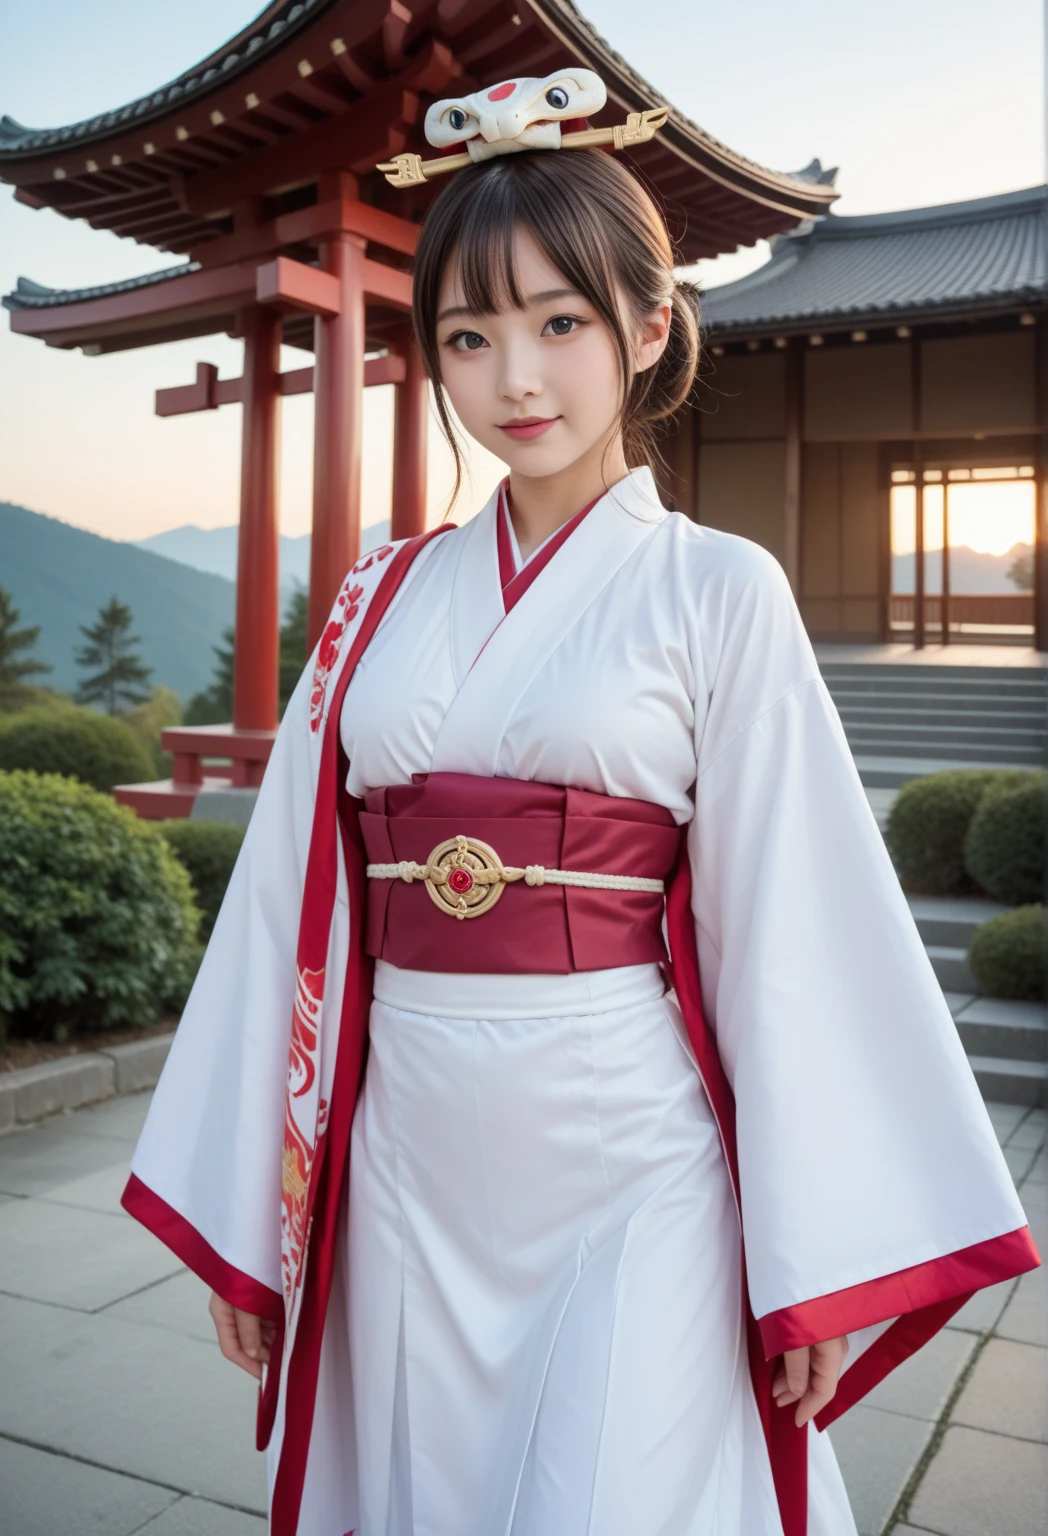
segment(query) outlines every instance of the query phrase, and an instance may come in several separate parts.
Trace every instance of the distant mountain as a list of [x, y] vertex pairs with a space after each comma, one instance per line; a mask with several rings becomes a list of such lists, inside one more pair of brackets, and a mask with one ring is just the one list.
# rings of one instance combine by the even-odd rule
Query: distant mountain
[[[1002, 555], [994, 555], [978, 552], [965, 545], [952, 546], [949, 553], [950, 590], [955, 594], [982, 595], [1018, 594], [1023, 590], [1008, 579], [1007, 571], [1019, 557], [1031, 554], [1031, 545], [1018, 542]], [[892, 555], [893, 592], [904, 593], [913, 591], [915, 561], [913, 553]], [[941, 559], [940, 552], [936, 551], [926, 555], [925, 571], [927, 587], [934, 592], [940, 591]]]
[[[239, 528], [237, 523], [206, 530], [190, 523], [135, 542], [137, 547], [182, 563], [199, 571], [208, 572], [235, 582]], [[296, 582], [308, 588], [311, 535], [280, 536], [280, 586], [284, 600]], [[390, 525], [387, 519], [362, 530], [362, 553], [388, 541]]]
[[94, 622], [99, 609], [114, 595], [131, 607], [144, 662], [154, 670], [154, 680], [174, 689], [184, 701], [211, 682], [214, 659], [211, 651], [234, 616], [234, 587], [232, 582], [123, 542], [106, 539], [18, 505], [0, 502], [0, 585], [10, 591], [25, 624], [42, 626], [37, 653], [55, 668], [42, 682], [72, 692], [80, 678], [72, 654], [83, 639], [77, 626]]

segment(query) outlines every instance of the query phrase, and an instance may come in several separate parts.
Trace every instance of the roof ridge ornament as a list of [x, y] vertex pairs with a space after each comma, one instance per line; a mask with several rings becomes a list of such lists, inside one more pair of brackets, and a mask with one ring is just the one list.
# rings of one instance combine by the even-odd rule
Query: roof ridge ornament
[[[405, 187], [419, 185], [430, 179], [503, 154], [536, 149], [586, 148], [606, 146], [619, 150], [649, 141], [667, 120], [669, 109], [664, 106], [627, 114], [626, 123], [604, 128], [581, 127], [564, 133], [561, 124], [582, 121], [605, 106], [608, 95], [603, 81], [594, 71], [570, 67], [542, 78], [511, 79], [466, 96], [442, 99], [432, 104], [425, 115], [426, 141], [445, 152], [439, 157], [426, 160], [414, 153], [403, 153], [375, 166], [392, 186]], [[464, 151], [454, 152], [457, 145], [464, 145]]]

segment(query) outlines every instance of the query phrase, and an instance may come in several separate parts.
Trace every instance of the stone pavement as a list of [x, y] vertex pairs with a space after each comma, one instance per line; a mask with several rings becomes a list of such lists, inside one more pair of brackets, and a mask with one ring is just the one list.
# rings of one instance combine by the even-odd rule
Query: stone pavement
[[[214, 1343], [204, 1286], [118, 1208], [128, 1160], [149, 1100], [143, 1092], [0, 1137], [0, 1437], [0, 1533], [16, 1536], [265, 1536], [263, 1464], [253, 1449], [255, 1384], [221, 1358]], [[1045, 1415], [1046, 1288], [1042, 1271], [975, 1299], [942, 1334], [831, 1430], [863, 1536], [1044, 1536], [1048, 1478]], [[1047, 1250], [1045, 1111], [995, 1104], [990, 1110], [1043, 1253]]]

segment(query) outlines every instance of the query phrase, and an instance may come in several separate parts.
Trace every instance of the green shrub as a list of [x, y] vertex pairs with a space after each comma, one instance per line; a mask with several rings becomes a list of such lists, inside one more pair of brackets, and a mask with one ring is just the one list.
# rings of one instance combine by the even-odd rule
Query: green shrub
[[0, 719], [0, 771], [29, 770], [43, 774], [54, 773], [76, 779], [99, 790], [108, 791], [116, 784], [152, 780], [157, 776], [151, 754], [129, 725], [122, 721], [70, 704], [53, 704], [27, 709]]
[[205, 941], [209, 939], [244, 836], [243, 828], [221, 822], [182, 820], [167, 821], [156, 824], [188, 872], [201, 913], [201, 936]]
[[1043, 775], [1030, 772], [1017, 783], [992, 785], [981, 799], [968, 829], [964, 845], [964, 858], [967, 871], [976, 884], [999, 901], [1012, 905], [1042, 901], [1045, 893], [1048, 822], [1048, 786]]
[[1038, 1001], [1045, 996], [1046, 967], [1048, 963], [1048, 934], [1046, 930], [1044, 907], [1030, 904], [1002, 914], [978, 926], [973, 934], [968, 953], [968, 963], [982, 994], [1004, 998]]
[[77, 1030], [155, 1023], [165, 1009], [181, 1009], [199, 961], [198, 919], [188, 875], [155, 827], [96, 791], [62, 776], [0, 771], [0, 1025], [8, 1022], [16, 1033], [63, 1040]]
[[964, 865], [964, 844], [969, 825], [985, 791], [992, 785], [1027, 776], [1006, 770], [947, 770], [910, 781], [901, 788], [890, 810], [886, 837], [902, 883], [907, 889], [932, 894], [958, 894], [971, 890], [972, 883]]

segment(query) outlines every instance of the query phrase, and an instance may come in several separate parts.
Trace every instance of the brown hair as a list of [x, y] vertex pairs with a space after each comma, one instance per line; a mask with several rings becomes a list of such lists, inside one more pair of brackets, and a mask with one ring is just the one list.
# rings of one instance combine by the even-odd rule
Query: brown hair
[[[456, 472], [452, 506], [462, 483], [462, 459], [451, 421], [441, 375], [436, 325], [440, 288], [448, 262], [458, 256], [466, 303], [479, 314], [504, 312], [508, 306], [524, 307], [512, 262], [515, 229], [526, 229], [553, 265], [591, 303], [608, 326], [618, 351], [622, 389], [620, 424], [626, 461], [632, 467], [657, 459], [657, 425], [670, 419], [690, 395], [699, 364], [699, 300], [696, 285], [674, 279], [672, 247], [663, 217], [637, 178], [614, 156], [599, 149], [508, 153], [455, 174], [428, 210], [421, 231], [414, 264], [413, 323], [425, 366], [434, 386], [441, 429], [453, 452]], [[631, 337], [624, 326], [614, 297], [620, 287], [637, 326], [661, 303], [673, 302], [668, 343], [658, 362], [642, 372], [633, 370]]]

